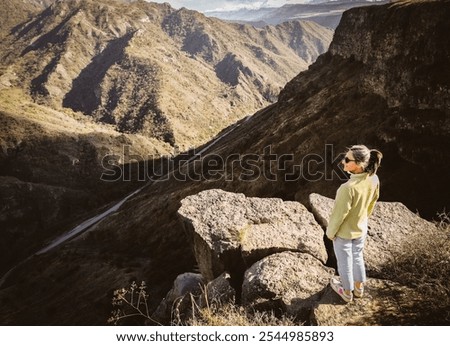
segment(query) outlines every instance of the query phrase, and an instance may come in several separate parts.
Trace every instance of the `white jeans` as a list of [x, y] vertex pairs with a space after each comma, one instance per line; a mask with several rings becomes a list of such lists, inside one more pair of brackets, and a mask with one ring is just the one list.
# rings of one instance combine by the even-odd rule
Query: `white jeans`
[[354, 287], [354, 282], [365, 282], [366, 278], [365, 265], [364, 263], [363, 252], [366, 235], [363, 236], [355, 239], [344, 239], [337, 236], [333, 242], [333, 245], [337, 261], [339, 275], [344, 289], [353, 291]]

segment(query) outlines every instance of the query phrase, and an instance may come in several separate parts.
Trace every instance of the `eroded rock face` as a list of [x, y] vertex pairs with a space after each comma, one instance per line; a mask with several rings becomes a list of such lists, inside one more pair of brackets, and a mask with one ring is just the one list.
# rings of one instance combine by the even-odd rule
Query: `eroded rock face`
[[280, 199], [274, 198], [249, 198], [242, 194], [237, 194], [216, 189], [205, 191], [182, 200], [182, 205], [178, 212], [186, 229], [190, 234], [193, 240], [195, 254], [201, 273], [207, 280], [211, 280], [225, 271], [229, 271], [232, 277], [242, 275], [244, 271], [257, 261], [272, 254], [284, 251], [293, 251], [307, 253], [324, 263], [326, 259], [326, 252], [322, 241], [323, 231], [304, 206], [296, 202], [284, 202]]
[[333, 270], [324, 266], [321, 262], [309, 254], [288, 252], [284, 252], [269, 256], [254, 264], [245, 274], [242, 291], [242, 301], [245, 305], [249, 305], [257, 309], [269, 310], [272, 309], [281, 310], [290, 314], [305, 318], [312, 308], [319, 301], [322, 292], [328, 284], [329, 280], [333, 273]]
[[375, 279], [369, 279], [366, 284], [365, 294], [363, 298], [356, 298], [351, 304], [345, 304], [343, 300], [329, 287], [328, 287], [316, 308], [312, 312], [311, 319], [313, 324], [323, 326], [367, 325], [414, 325], [419, 317], [420, 311], [419, 306], [422, 300], [416, 291], [391, 281]]
[[[365, 247], [365, 262], [367, 271], [380, 275], [382, 272], [396, 256], [402, 254], [404, 244], [410, 240], [412, 236], [429, 231], [435, 231], [436, 227], [432, 223], [425, 220], [413, 213], [401, 203], [397, 202], [377, 202], [373, 213], [369, 219], [368, 226], [368, 236]], [[317, 194], [311, 194], [309, 198], [312, 211], [317, 219], [323, 227], [327, 227], [329, 218], [334, 204], [334, 200]]]
[[[447, 34], [450, 27], [448, 19], [448, 4], [442, 4], [432, 1], [414, 5], [412, 0], [375, 8], [355, 8], [348, 11], [344, 14], [341, 23], [335, 33], [334, 39], [329, 50], [331, 54], [359, 61], [370, 67], [362, 83], [362, 88], [376, 92], [385, 98], [390, 107], [417, 108], [422, 110], [429, 109], [448, 111], [448, 72], [439, 65], [448, 58], [449, 38]], [[407, 124], [414, 116], [411, 111], [404, 115], [410, 119], [404, 120]], [[433, 66], [426, 73], [420, 66]], [[384, 23], [374, 28], [374, 17], [378, 23]], [[405, 30], [392, 30], [394, 25]], [[437, 82], [425, 86], [431, 79]], [[420, 99], [416, 100], [412, 96], [420, 95]], [[433, 16], [433, 22], [428, 19]], [[424, 148], [417, 148], [418, 152]]]

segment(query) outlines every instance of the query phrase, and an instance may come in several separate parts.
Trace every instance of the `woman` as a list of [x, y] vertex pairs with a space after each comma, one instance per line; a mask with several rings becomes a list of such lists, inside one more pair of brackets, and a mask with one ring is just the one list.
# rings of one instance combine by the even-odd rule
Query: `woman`
[[379, 195], [379, 180], [376, 174], [383, 155], [377, 150], [369, 150], [365, 145], [355, 145], [350, 148], [342, 161], [345, 170], [351, 175], [349, 180], [340, 186], [336, 195], [334, 207], [331, 214], [326, 233], [328, 238], [332, 240], [334, 249], [336, 255], [340, 281], [333, 277], [330, 283], [333, 290], [347, 302], [352, 301], [353, 297], [362, 297], [364, 293], [364, 284], [366, 277], [363, 255], [364, 244], [367, 234], [367, 228], [368, 218], [372, 212]]

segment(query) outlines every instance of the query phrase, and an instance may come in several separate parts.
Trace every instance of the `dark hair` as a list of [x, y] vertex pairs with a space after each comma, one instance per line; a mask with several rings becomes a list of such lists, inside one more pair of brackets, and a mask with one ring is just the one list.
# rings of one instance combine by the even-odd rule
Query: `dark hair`
[[376, 173], [381, 163], [381, 160], [383, 156], [381, 152], [375, 149], [371, 149], [373, 150], [370, 150], [370, 156], [368, 164], [366, 168], [365, 167], [365, 171], [369, 173], [369, 175], [372, 175]]
[[375, 174], [380, 165], [383, 156], [381, 152], [375, 149], [370, 150], [364, 145], [355, 145], [349, 148], [349, 150], [352, 151], [356, 163], [360, 165], [363, 169], [371, 175]]

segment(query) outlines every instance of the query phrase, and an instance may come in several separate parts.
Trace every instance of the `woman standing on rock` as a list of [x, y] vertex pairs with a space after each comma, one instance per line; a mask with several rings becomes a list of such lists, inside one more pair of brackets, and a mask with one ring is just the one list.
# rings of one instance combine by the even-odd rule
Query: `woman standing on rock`
[[331, 214], [326, 233], [328, 238], [332, 240], [337, 261], [340, 280], [332, 278], [330, 284], [333, 289], [344, 301], [349, 302], [355, 297], [362, 297], [364, 293], [364, 283], [366, 279], [365, 266], [363, 256], [364, 243], [367, 235], [368, 218], [372, 212], [379, 195], [379, 180], [376, 174], [383, 155], [377, 150], [369, 150], [365, 145], [354, 145], [348, 151], [342, 161], [345, 171], [351, 174], [350, 179], [339, 187], [336, 195], [334, 207]]

